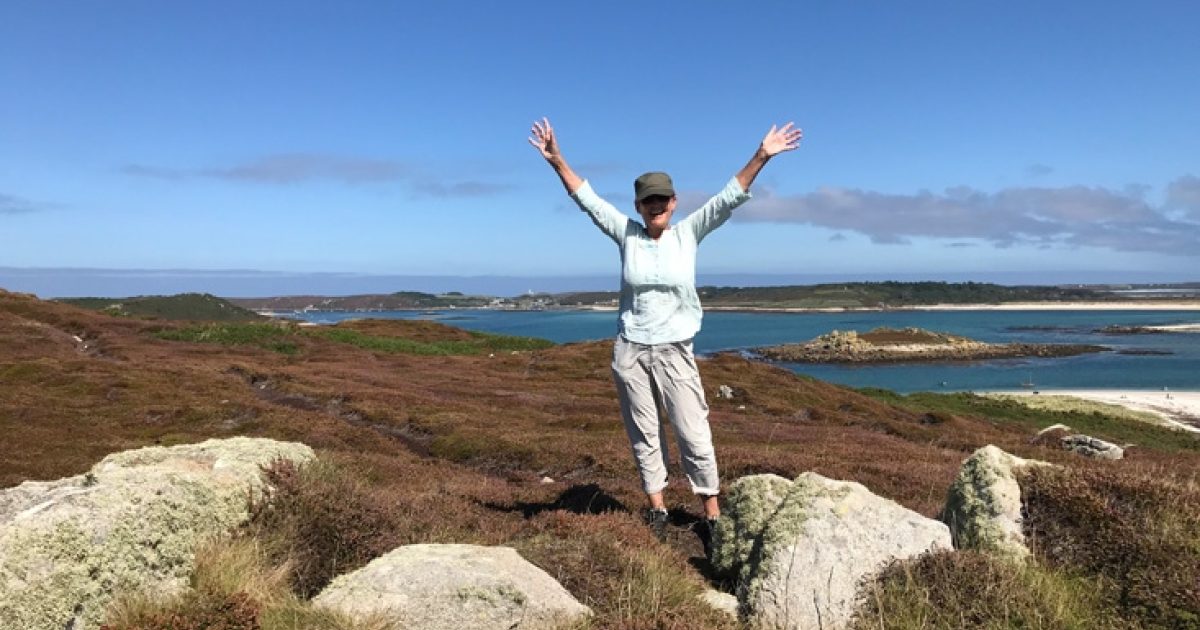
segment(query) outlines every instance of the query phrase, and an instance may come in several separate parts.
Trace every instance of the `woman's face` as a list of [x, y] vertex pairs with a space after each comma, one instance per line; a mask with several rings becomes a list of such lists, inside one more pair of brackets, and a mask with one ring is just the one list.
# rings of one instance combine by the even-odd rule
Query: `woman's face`
[[676, 206], [677, 201], [675, 196], [652, 195], [634, 204], [647, 230], [651, 232], [665, 230], [669, 226], [672, 214]]

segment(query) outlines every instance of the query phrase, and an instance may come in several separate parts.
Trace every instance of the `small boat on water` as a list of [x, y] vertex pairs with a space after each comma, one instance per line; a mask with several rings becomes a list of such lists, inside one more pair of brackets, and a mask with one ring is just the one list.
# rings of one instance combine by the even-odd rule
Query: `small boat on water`
[[1034, 382], [1032, 376], [1031, 371], [1028, 375], [1026, 380], [1020, 383], [1021, 388], [1033, 389], [1036, 386]]

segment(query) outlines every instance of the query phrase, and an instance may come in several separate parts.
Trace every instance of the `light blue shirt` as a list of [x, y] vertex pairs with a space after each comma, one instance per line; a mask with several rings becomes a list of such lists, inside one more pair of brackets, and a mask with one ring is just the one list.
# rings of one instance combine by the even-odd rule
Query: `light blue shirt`
[[622, 262], [619, 332], [628, 341], [645, 344], [659, 344], [689, 340], [701, 329], [702, 309], [695, 285], [695, 264], [698, 245], [708, 233], [720, 226], [731, 216], [733, 209], [750, 199], [750, 193], [744, 190], [735, 177], [718, 193], [697, 210], [664, 232], [658, 240], [651, 239], [641, 223], [625, 215], [595, 193], [586, 180], [571, 196], [601, 230], [618, 244]]

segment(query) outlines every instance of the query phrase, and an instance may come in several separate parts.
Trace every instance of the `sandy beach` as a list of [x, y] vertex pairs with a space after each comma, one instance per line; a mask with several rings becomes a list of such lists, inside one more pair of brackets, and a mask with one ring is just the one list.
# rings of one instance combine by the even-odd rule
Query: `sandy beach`
[[995, 304], [944, 304], [902, 307], [911, 310], [1072, 310], [1160, 310], [1183, 311], [1200, 310], [1200, 301], [1143, 301], [1101, 302], [1026, 302]]
[[1068, 396], [1091, 401], [1123, 406], [1131, 410], [1150, 412], [1160, 416], [1172, 426], [1194, 432], [1200, 433], [1200, 391], [1096, 390], [1053, 390], [1039, 389], [1037, 395], [1030, 391], [1001, 391], [988, 393], [1004, 394], [1018, 396]]

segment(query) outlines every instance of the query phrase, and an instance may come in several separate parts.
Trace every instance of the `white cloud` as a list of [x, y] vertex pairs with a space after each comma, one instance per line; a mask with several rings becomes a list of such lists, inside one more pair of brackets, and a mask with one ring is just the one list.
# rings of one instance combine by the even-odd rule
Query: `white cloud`
[[1170, 217], [1172, 208], [1184, 210], [1193, 218], [1200, 218], [1200, 177], [1182, 177], [1168, 187], [1169, 202], [1158, 208], [1145, 201], [1145, 189], [1134, 187], [1120, 192], [1098, 187], [1075, 186], [1062, 188], [1019, 187], [988, 193], [961, 186], [938, 193], [923, 191], [908, 196], [826, 186], [805, 195], [776, 196], [764, 191], [735, 214], [739, 220], [801, 223], [835, 230], [852, 231], [866, 236], [876, 243], [906, 243], [910, 238], [971, 239], [996, 246], [1029, 245], [1048, 247], [1094, 246], [1120, 251], [1145, 251], [1179, 255], [1196, 255], [1200, 250], [1200, 225]]

